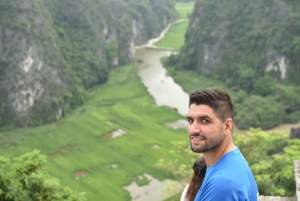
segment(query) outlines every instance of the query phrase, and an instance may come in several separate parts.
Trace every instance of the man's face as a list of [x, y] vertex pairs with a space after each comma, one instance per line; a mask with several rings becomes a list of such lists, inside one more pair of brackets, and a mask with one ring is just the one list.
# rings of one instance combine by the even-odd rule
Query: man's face
[[213, 150], [217, 148], [221, 145], [225, 138], [225, 134], [223, 132], [223, 125], [214, 112], [209, 106], [205, 105], [201, 105], [191, 104], [188, 112], [187, 119], [189, 123], [188, 128], [188, 132], [190, 139], [191, 147], [192, 151], [199, 153], [207, 152]]

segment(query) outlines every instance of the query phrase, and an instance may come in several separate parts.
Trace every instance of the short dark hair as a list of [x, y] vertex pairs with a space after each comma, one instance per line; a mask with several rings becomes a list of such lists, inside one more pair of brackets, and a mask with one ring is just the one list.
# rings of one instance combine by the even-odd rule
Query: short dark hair
[[213, 110], [221, 121], [223, 122], [228, 118], [229, 118], [233, 119], [234, 113], [233, 103], [230, 97], [227, 92], [221, 89], [201, 89], [195, 91], [190, 94], [189, 106], [192, 104], [200, 105], [201, 104], [207, 105], [213, 109]]

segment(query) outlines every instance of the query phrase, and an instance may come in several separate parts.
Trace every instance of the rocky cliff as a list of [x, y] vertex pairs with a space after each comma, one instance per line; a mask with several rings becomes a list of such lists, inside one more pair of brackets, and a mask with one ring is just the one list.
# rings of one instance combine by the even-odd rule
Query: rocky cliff
[[240, 129], [248, 129], [252, 127], [260, 127], [264, 129], [268, 129], [283, 123], [295, 123], [300, 121], [300, 81], [299, 77], [300, 73], [300, 2], [293, 0], [270, 0], [266, 1], [256, 0], [196, 0], [195, 5], [185, 37], [185, 44], [178, 55], [170, 56], [169, 63], [179, 70], [190, 70], [199, 73], [199, 80], [203, 77], [215, 80], [221, 81], [226, 88], [232, 90], [236, 107], [235, 122]]
[[85, 93], [87, 89], [106, 81], [110, 69], [132, 61], [134, 52], [134, 46], [143, 44], [149, 39], [158, 35], [168, 23], [175, 19], [176, 14], [172, 0], [66, 0], [5, 0], [0, 2], [0, 126], [12, 124], [18, 126], [37, 125], [57, 120], [67, 111], [85, 102]]
[[251, 91], [254, 81], [259, 77], [266, 75], [272, 76], [276, 80], [290, 83], [299, 84], [300, 66], [300, 58], [296, 55], [300, 55], [300, 39], [299, 35], [300, 31], [299, 17], [300, 2], [292, 0], [272, 0], [268, 1], [252, 0], [231, 0], [227, 1], [215, 0], [210, 1], [206, 0], [197, 0], [186, 35], [186, 42], [179, 57], [173, 61], [180, 68], [196, 70], [201, 73], [221, 80], [230, 86], [240, 86], [247, 91]]

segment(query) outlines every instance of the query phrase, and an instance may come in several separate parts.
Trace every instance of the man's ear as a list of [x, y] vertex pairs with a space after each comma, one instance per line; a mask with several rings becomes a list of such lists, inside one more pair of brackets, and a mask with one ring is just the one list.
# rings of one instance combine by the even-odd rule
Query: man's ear
[[231, 118], [227, 118], [223, 124], [224, 126], [224, 134], [232, 134], [233, 124], [233, 120]]

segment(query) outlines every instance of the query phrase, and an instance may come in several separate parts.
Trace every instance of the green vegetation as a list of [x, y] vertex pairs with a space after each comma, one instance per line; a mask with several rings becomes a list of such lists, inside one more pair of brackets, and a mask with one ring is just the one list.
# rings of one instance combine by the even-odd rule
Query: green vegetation
[[[272, 92], [263, 90], [269, 86], [264, 84], [264, 87], [258, 88], [256, 86], [256, 93], [258, 94], [275, 93], [274, 97], [272, 96], [266, 96], [252, 95], [243, 90], [236, 91], [219, 80], [212, 79], [198, 72], [193, 71], [177, 70], [170, 66], [167, 60], [164, 60], [164, 66], [168, 69], [168, 73], [185, 91], [189, 93], [200, 88], [223, 88], [230, 94], [235, 104], [235, 121], [238, 128], [245, 130], [249, 129], [251, 127], [266, 129], [272, 128], [283, 123], [296, 123], [300, 121], [300, 99], [298, 91], [300, 90], [300, 86], [292, 86], [276, 84], [271, 86], [275, 88]], [[265, 78], [256, 80], [258, 83]]]
[[221, 88], [227, 91], [232, 98], [235, 103], [238, 104], [243, 102], [248, 96], [245, 92], [241, 90], [237, 92], [235, 92], [228, 87], [221, 81], [212, 79], [204, 76], [199, 73], [192, 71], [187, 71], [174, 69], [172, 66], [168, 65], [168, 60], [164, 58], [163, 63], [164, 61], [164, 66], [167, 70], [169, 75], [173, 78], [175, 82], [179, 84], [183, 89], [185, 92], [190, 93], [201, 88]]
[[287, 134], [279, 131], [266, 132], [259, 129], [250, 129], [247, 134], [247, 137], [241, 136], [235, 136], [235, 142], [244, 155], [252, 170], [258, 184], [260, 194], [264, 195], [283, 196], [295, 196], [296, 188], [294, 170], [294, 161], [299, 160], [300, 150], [300, 139], [290, 139]]
[[[87, 91], [94, 87], [107, 81], [109, 72], [112, 68], [130, 63], [133, 59], [130, 50], [133, 38], [133, 21], [139, 30], [134, 43], [139, 43], [156, 36], [162, 31], [166, 23], [173, 21], [177, 17], [174, 7], [174, 2], [166, 0], [147, 0], [135, 1], [119, 0], [115, 1], [105, 0], [75, 0], [71, 2], [56, 0], [51, 1], [39, 0], [32, 0], [32, 4], [24, 6], [19, 2], [13, 2], [5, 0], [0, 3], [0, 25], [7, 35], [1, 39], [0, 51], [6, 60], [0, 60], [0, 114], [8, 114], [6, 118], [0, 118], [0, 126], [13, 126], [17, 127], [30, 126], [37, 126], [57, 121], [57, 114], [61, 111], [63, 116], [77, 107], [85, 103], [87, 99]], [[35, 96], [33, 107], [24, 108], [26, 112], [22, 113], [12, 105], [12, 99], [18, 99], [13, 97], [26, 90], [37, 92], [36, 86], [40, 86], [41, 96]], [[19, 66], [26, 56], [32, 56], [33, 60], [31, 68], [34, 73], [25, 73]], [[26, 98], [18, 95], [19, 102], [26, 103]]]
[[58, 179], [49, 175], [44, 167], [46, 162], [46, 156], [40, 155], [39, 151], [35, 150], [13, 159], [14, 163], [12, 165], [9, 159], [0, 156], [0, 199], [7, 201], [41, 200], [46, 201], [51, 201], [55, 200], [60, 201], [82, 201], [86, 200], [83, 193], [79, 193], [72, 191], [69, 187], [61, 185]]
[[[185, 92], [190, 93], [198, 89], [200, 88], [198, 87], [205, 88], [218, 88], [229, 89], [220, 81], [211, 79], [204, 76], [196, 72], [196, 73], [192, 71], [183, 71], [175, 69], [167, 63], [167, 59], [163, 59], [164, 65], [164, 67], [167, 68], [168, 72], [169, 75], [172, 76], [176, 83], [178, 83], [183, 89]], [[230, 95], [232, 95], [229, 91]]]
[[[273, 0], [256, 3], [244, 0], [238, 2], [234, 1], [226, 1], [208, 0], [200, 1], [195, 2], [195, 9], [190, 20], [193, 24], [187, 31], [185, 35], [185, 44], [181, 49], [179, 54], [171, 56], [164, 64], [174, 68], [179, 72], [186, 71], [191, 71], [191, 75], [195, 74], [199, 77], [191, 76], [190, 79], [218, 80], [224, 83], [222, 88], [226, 88], [239, 96], [235, 101], [238, 110], [236, 110], [237, 115], [236, 122], [239, 128], [248, 129], [251, 127], [259, 127], [266, 129], [284, 123], [292, 123], [300, 121], [299, 84], [299, 79], [294, 76], [300, 74], [300, 64], [298, 55], [300, 54], [298, 31], [300, 27], [299, 21], [300, 17], [300, 4], [294, 1], [282, 0], [277, 1]], [[280, 107], [276, 111], [265, 105], [261, 107], [257, 107], [257, 103], [249, 101], [244, 103], [247, 97], [255, 96], [259, 96], [260, 103], [271, 104], [273, 108]], [[258, 120], [255, 115], [248, 115], [250, 109], [245, 106], [251, 104], [256, 104], [251, 106], [251, 114], [262, 114]], [[273, 116], [274, 114], [282, 116], [281, 118], [274, 117], [270, 118], [264, 118]], [[189, 92], [192, 90], [192, 86], [185, 89]], [[283, 69], [287, 64], [287, 74]], [[208, 85], [197, 85], [202, 88]], [[179, 79], [178, 83], [184, 86]], [[287, 76], [284, 80], [282, 76]]]
[[184, 42], [184, 34], [182, 33], [185, 33], [188, 27], [188, 20], [187, 22], [183, 22], [178, 24], [173, 25], [170, 29], [166, 34], [164, 38], [155, 44], [155, 46], [162, 47], [172, 48], [175, 50], [179, 51], [182, 46], [183, 46]]
[[140, 177], [142, 178], [137, 178], [135, 181], [139, 187], [140, 186], [141, 186], [149, 184], [149, 180], [143, 175], [143, 176]]
[[179, 19], [184, 19], [189, 18], [190, 15], [193, 11], [194, 6], [195, 2], [194, 1], [191, 1], [187, 2], [179, 2], [175, 4], [175, 8], [177, 12], [179, 15]]
[[[184, 45], [185, 39], [185, 34], [188, 27], [189, 22], [187, 20], [186, 22], [182, 22], [174, 25], [170, 27], [169, 31], [165, 34], [164, 38], [155, 44], [155, 46], [162, 47], [172, 48], [177, 51], [179, 51], [182, 46]], [[179, 18], [177, 19], [184, 19], [188, 18], [188, 14], [192, 12], [194, 6], [194, 2], [180, 2], [182, 3], [177, 3], [175, 4], [175, 8], [178, 14], [179, 14]]]
[[252, 95], [246, 99], [240, 104], [236, 104], [235, 108], [237, 112], [236, 111], [235, 119], [237, 126], [241, 129], [248, 129], [249, 125], [249, 122], [251, 122], [251, 126], [255, 128], [261, 127], [265, 129], [269, 129], [274, 127], [278, 125], [282, 122], [282, 117], [284, 114], [284, 110], [279, 103], [274, 100], [274, 98], [269, 96], [264, 98], [264, 97]]
[[[63, 185], [67, 185], [74, 190], [86, 193], [85, 197], [89, 200], [130, 200], [129, 193], [122, 187], [128, 185], [140, 175], [147, 173], [161, 180], [165, 179], [169, 176], [162, 170], [157, 169], [154, 165], [160, 157], [171, 158], [169, 151], [172, 147], [169, 140], [182, 140], [184, 131], [167, 129], [164, 124], [183, 117], [166, 107], [153, 107], [154, 101], [142, 84], [136, 72], [136, 66], [133, 64], [112, 70], [107, 83], [96, 87], [88, 93], [88, 100], [86, 104], [80, 107], [56, 123], [34, 128], [24, 128], [0, 133], [0, 139], [5, 140], [0, 148], [3, 156], [11, 158], [35, 149], [40, 150], [41, 154], [48, 156], [46, 167], [49, 173], [59, 179]], [[119, 129], [127, 132], [122, 136], [110, 140], [109, 133]], [[185, 158], [179, 158], [180, 163], [187, 163]], [[152, 149], [152, 145], [159, 145], [160, 149]], [[137, 181], [142, 185], [147, 183], [147, 180]], [[112, 168], [112, 163], [118, 167]], [[106, 189], [113, 189], [112, 192]]]

